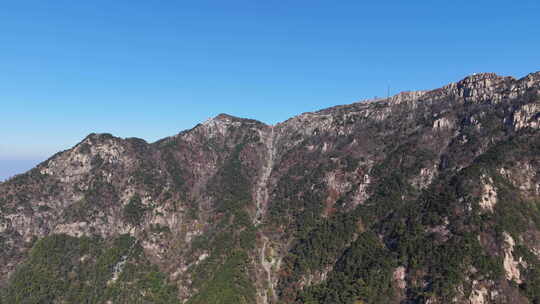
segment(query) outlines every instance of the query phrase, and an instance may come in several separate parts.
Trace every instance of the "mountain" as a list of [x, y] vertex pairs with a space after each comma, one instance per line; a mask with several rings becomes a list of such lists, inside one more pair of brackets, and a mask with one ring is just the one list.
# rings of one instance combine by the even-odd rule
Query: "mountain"
[[0, 184], [0, 303], [358, 303], [540, 303], [540, 71], [520, 79], [480, 73], [432, 91], [405, 92], [389, 98], [338, 106], [311, 113], [305, 113], [273, 126], [256, 121], [223, 114], [176, 135], [151, 143], [135, 138], [121, 139], [108, 134], [91, 134], [71, 149], [58, 153], [28, 172]]

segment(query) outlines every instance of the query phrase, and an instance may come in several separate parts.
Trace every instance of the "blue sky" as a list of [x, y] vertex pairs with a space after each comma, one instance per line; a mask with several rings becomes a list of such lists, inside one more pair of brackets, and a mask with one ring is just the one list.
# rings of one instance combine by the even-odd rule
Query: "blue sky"
[[258, 1], [153, 1], [119, 0], [113, 1], [22, 0], [3, 2], [0, 7], [0, 103], [2, 116], [0, 122], [0, 179], [25, 170], [56, 152], [71, 147], [91, 132], [108, 132], [121, 137], [140, 137], [150, 141], [174, 134], [222, 112], [256, 119], [273, 124], [300, 113], [386, 94], [388, 83], [392, 92], [435, 88], [475, 72], [492, 72], [519, 77], [540, 69], [540, 4], [536, 1], [388, 1]]

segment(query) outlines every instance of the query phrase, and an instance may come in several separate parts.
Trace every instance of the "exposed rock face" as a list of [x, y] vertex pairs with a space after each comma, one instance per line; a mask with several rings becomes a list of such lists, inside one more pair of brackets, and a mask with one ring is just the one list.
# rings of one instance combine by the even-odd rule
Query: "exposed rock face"
[[[0, 282], [9, 297], [15, 285], [10, 279], [18, 267], [28, 261], [29, 251], [36, 241], [58, 234], [111, 240], [122, 235], [132, 237], [145, 256], [176, 288], [179, 301], [191, 303], [395, 303], [532, 303], [540, 300], [540, 257], [540, 216], [536, 215], [540, 196], [540, 72], [518, 80], [493, 74], [476, 74], [436, 90], [402, 93], [387, 99], [361, 102], [299, 115], [274, 126], [222, 114], [182, 133], [150, 144], [138, 139], [120, 139], [107, 134], [92, 134], [71, 149], [58, 153], [32, 170], [0, 184], [0, 266]], [[107, 281], [111, 287], [123, 280], [122, 273], [131, 258], [125, 253], [114, 260]], [[91, 258], [80, 256], [80, 263]]]
[[478, 286], [478, 282], [474, 281], [473, 282], [473, 290], [469, 298], [470, 304], [481, 304], [488, 303], [490, 302], [489, 297], [489, 293], [485, 286]]
[[406, 273], [405, 272], [406, 270], [404, 266], [401, 266], [397, 267], [393, 274], [393, 278], [396, 283], [396, 286], [400, 289], [405, 289], [407, 284], [405, 278]]
[[516, 261], [514, 257], [514, 248], [516, 244], [514, 240], [507, 232], [503, 234], [506, 245], [504, 249], [504, 263], [503, 263], [507, 279], [514, 281], [519, 284], [522, 283], [521, 276], [519, 268], [520, 264], [524, 261]]
[[493, 185], [493, 181], [490, 177], [482, 176], [482, 183], [483, 187], [482, 191], [482, 195], [479, 203], [482, 208], [486, 210], [493, 211], [493, 209], [497, 201], [497, 192]]

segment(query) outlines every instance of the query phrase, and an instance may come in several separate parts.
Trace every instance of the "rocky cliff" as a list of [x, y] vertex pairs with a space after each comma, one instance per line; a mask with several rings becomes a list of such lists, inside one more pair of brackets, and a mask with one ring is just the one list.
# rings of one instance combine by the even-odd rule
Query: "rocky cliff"
[[273, 126], [223, 114], [176, 135], [151, 144], [136, 138], [121, 139], [108, 134], [91, 134], [73, 148], [56, 154], [30, 171], [0, 184], [0, 302], [10, 303], [424, 303], [538, 303], [540, 299], [540, 72], [519, 79], [479, 73], [436, 90], [402, 93], [387, 99], [361, 102], [303, 114]]

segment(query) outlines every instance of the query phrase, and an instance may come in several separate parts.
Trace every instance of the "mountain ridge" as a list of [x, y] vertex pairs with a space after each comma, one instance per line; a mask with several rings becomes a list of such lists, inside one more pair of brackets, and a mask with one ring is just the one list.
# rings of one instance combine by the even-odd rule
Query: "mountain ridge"
[[[475, 73], [466, 76], [460, 80], [443, 86], [444, 87], [429, 90], [407, 91], [403, 91], [387, 98], [366, 99], [348, 104], [338, 105], [309, 112], [304, 112], [280, 122], [278, 122], [274, 125], [266, 123], [257, 119], [240, 117], [225, 113], [220, 113], [213, 117], [206, 120], [205, 122], [222, 118], [227, 118], [235, 120], [245, 120], [252, 121], [263, 124], [267, 126], [273, 126], [285, 123], [286, 121], [305, 114], [309, 115], [310, 114], [323, 113], [331, 110], [351, 107], [355, 105], [365, 104], [375, 102], [394, 101], [402, 99], [402, 95], [407, 97], [412, 96], [418, 97], [428, 92], [434, 92], [440, 90], [449, 89], [456, 86], [464, 87], [467, 84], [474, 83], [483, 80], [491, 80], [496, 79], [500, 80], [509, 79], [513, 81], [521, 82], [532, 79], [538, 81], [540, 78], [540, 71], [532, 72], [520, 78], [516, 78], [512, 76], [502, 76], [496, 73], [491, 72]], [[127, 139], [143, 140], [149, 144], [156, 143], [167, 139], [171, 137], [191, 130], [203, 123], [199, 123], [192, 128], [181, 131], [175, 135], [169, 136], [159, 139], [154, 142], [148, 142], [142, 138], [134, 137], [118, 137], [110, 133], [90, 133], [81, 141], [83, 141], [88, 137], [94, 135], [106, 135], [108, 134], [116, 138], [128, 140]]]
[[[150, 143], [138, 138], [121, 138], [106, 134], [90, 134], [72, 148], [58, 153], [35, 168], [0, 184], [0, 263], [7, 266], [0, 270], [0, 297], [7, 302], [24, 299], [30, 289], [36, 291], [35, 300], [78, 302], [91, 298], [93, 303], [130, 300], [145, 303], [175, 303], [177, 298], [186, 303], [448, 303], [531, 303], [540, 300], [540, 291], [535, 282], [539, 282], [540, 220], [535, 214], [540, 195], [540, 123], [540, 72], [517, 79], [486, 73], [472, 75], [438, 89], [400, 93], [389, 98], [343, 105], [297, 115], [274, 125], [222, 113], [181, 133]], [[43, 262], [43, 248], [51, 248], [69, 267]], [[51, 272], [60, 285], [45, 288], [37, 272], [40, 268]], [[87, 248], [90, 241], [97, 251], [73, 248]], [[88, 283], [92, 280], [99, 283], [99, 290]], [[140, 286], [136, 291], [126, 286]]]

